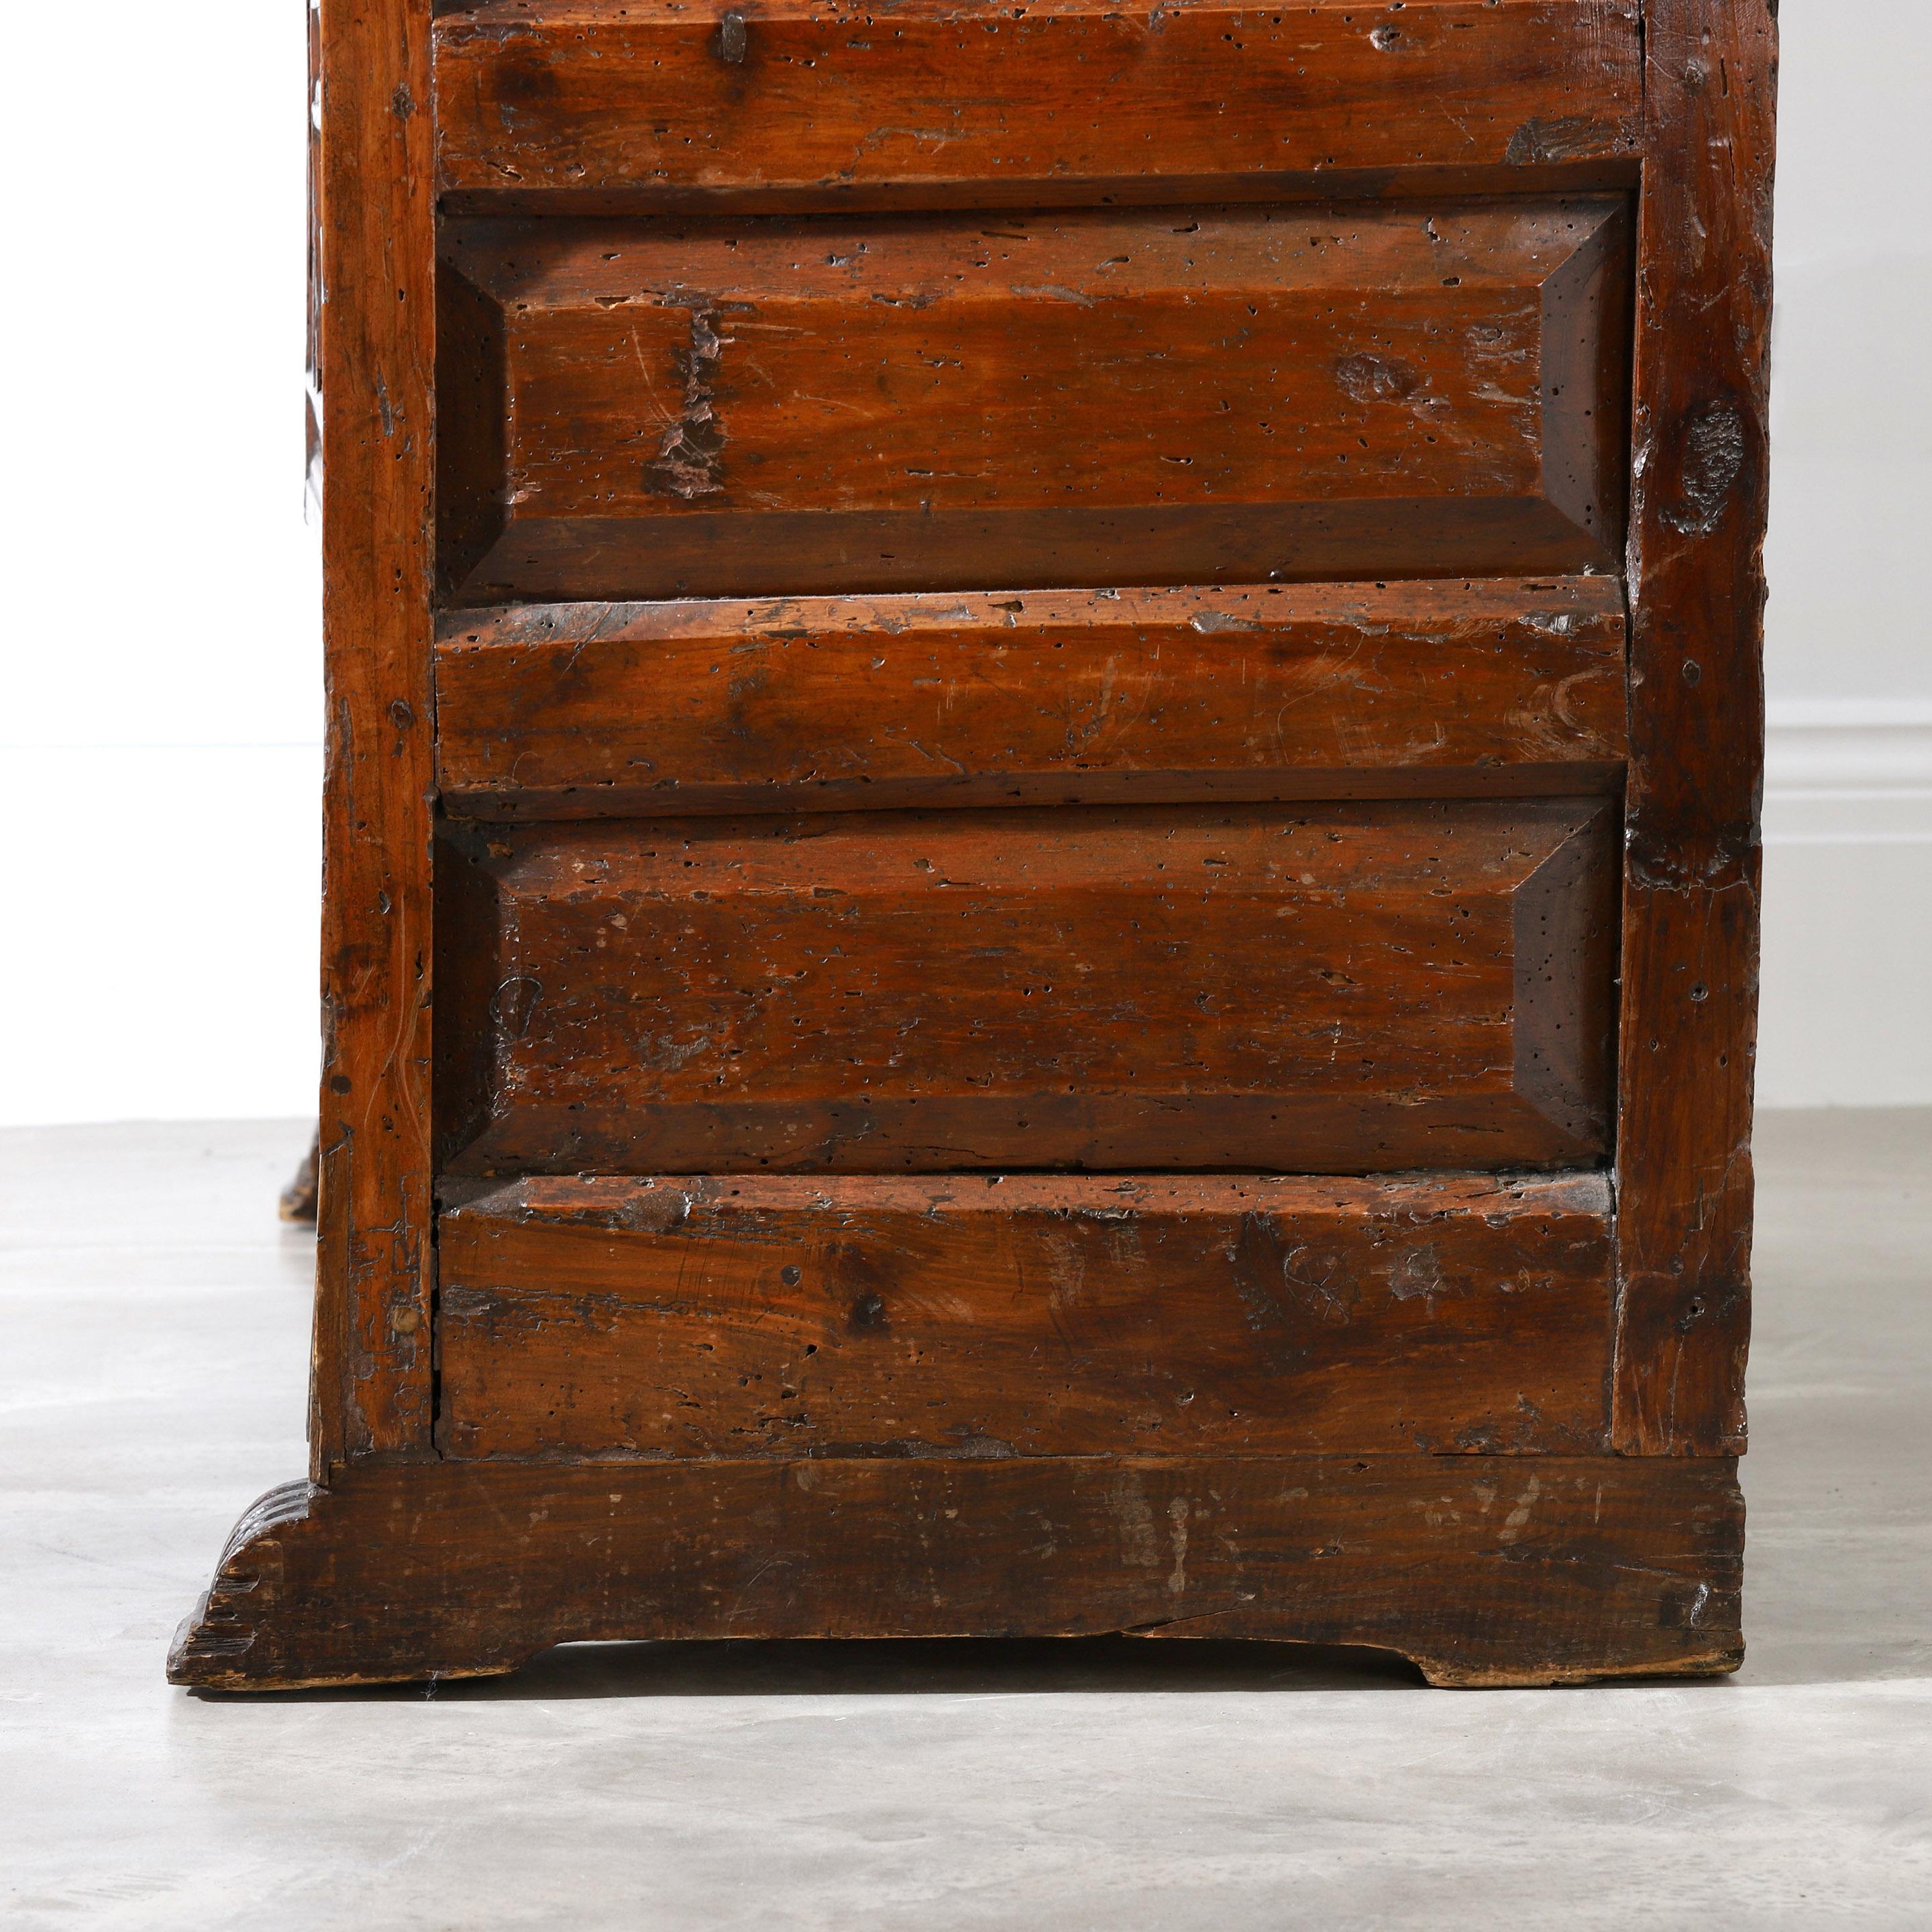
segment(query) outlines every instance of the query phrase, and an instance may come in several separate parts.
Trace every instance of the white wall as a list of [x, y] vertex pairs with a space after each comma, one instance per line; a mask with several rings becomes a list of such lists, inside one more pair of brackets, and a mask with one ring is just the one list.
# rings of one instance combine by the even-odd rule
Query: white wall
[[1932, 199], [1932, 7], [1924, 0], [1784, 0], [1773, 365], [1773, 460], [1767, 651], [1771, 722], [1766, 813], [1765, 950], [1759, 1093], [1766, 1105], [1932, 1102], [1932, 609], [1921, 568], [1932, 510], [1932, 231], [1922, 212]]
[[[145, 0], [98, 0], [86, 11], [86, 99], [72, 86], [76, 16], [70, 8], [20, 9], [6, 36], [15, 86], [1, 136], [17, 193], [9, 209], [8, 536], [10, 547], [0, 735], [0, 821], [9, 832], [0, 944], [0, 1121], [301, 1114], [312, 1106], [316, 1046], [315, 941], [320, 696], [314, 537], [302, 517], [304, 24], [303, 0], [202, 0], [188, 17]], [[1773, 703], [1761, 1091], [1767, 1103], [1932, 1101], [1932, 1034], [1924, 985], [1932, 936], [1932, 621], [1917, 568], [1932, 500], [1932, 6], [1925, 0], [1786, 0], [1769, 655]]]
[[0, 1121], [294, 1114], [312, 1109], [316, 1076], [320, 687], [315, 536], [303, 520], [306, 21], [304, 0], [202, 0], [190, 10], [140, 0], [95, 0], [89, 7], [12, 9], [7, 25], [8, 300], [0, 314], [7, 376], [6, 626], [0, 633], [0, 825], [8, 829], [0, 956]]

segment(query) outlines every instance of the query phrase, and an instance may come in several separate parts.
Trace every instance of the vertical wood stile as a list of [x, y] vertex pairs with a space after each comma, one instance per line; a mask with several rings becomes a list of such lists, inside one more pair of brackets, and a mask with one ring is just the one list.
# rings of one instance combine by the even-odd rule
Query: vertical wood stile
[[433, 718], [430, 686], [434, 241], [429, 0], [321, 0], [319, 219], [328, 712], [323, 941], [324, 1064], [321, 1096], [322, 1179], [311, 1430], [312, 1468], [320, 1479], [351, 1456], [428, 1450], [430, 1437], [430, 902]]
[[1768, 500], [1768, 368], [1776, 41], [1774, 0], [1651, 0], [1646, 11], [1646, 142], [1641, 208], [1630, 574], [1633, 608], [1618, 1150], [1620, 1301], [1613, 1411], [1615, 1444], [1627, 1454], [1717, 1454], [1742, 1448], [1752, 1183], [1749, 1151], [1756, 1000], [1760, 809], [1763, 739], [1762, 549]]

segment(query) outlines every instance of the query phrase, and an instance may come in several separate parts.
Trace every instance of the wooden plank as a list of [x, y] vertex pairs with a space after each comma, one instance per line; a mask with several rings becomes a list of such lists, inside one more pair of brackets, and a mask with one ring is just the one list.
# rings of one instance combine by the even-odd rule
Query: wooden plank
[[445, 616], [436, 650], [438, 776], [446, 809], [493, 818], [1214, 796], [1344, 797], [1403, 790], [1441, 795], [1459, 772], [1470, 788], [1573, 792], [1618, 782], [1625, 746], [1624, 621], [1621, 588], [1609, 578], [1560, 580], [1166, 590], [507, 607]]
[[1767, 508], [1768, 380], [1776, 38], [1772, 0], [1652, 0], [1648, 10], [1648, 149], [1642, 207], [1633, 527], [1632, 748], [1624, 919], [1624, 996], [1619, 1141], [1622, 1324], [1616, 1384], [1617, 1443], [1626, 1453], [1722, 1454], [1742, 1448], [1752, 1180], [1749, 1148], [1756, 1007], [1760, 796], [1762, 759], [1762, 550]]
[[1192, 1168], [1330, 1172], [1597, 1162], [1607, 1133], [1616, 810], [1588, 800], [878, 813], [477, 830], [464, 840], [496, 902], [448, 943], [476, 960], [470, 999], [444, 1018], [484, 1064], [483, 1091], [447, 1096], [447, 1166], [460, 1174]]
[[879, 12], [784, 0], [728, 9], [715, 0], [494, 0], [446, 12], [436, 28], [440, 184], [457, 193], [580, 195], [626, 190], [661, 200], [776, 193], [852, 199], [970, 195], [976, 200], [1178, 177], [1324, 178], [1427, 167], [1490, 170], [1500, 182], [1552, 164], [1618, 161], [1636, 153], [1641, 114], [1641, 43], [1637, 0], [1304, 0], [1280, 13], [1193, 0], [1132, 13], [1092, 0], [1049, 0], [1021, 9], [918, 0]]
[[169, 1661], [172, 1682], [236, 1690], [500, 1673], [556, 1642], [640, 1639], [1138, 1635], [1371, 1644], [1411, 1657], [1435, 1683], [1536, 1684], [1630, 1675], [1720, 1673], [1737, 1668], [1743, 1509], [1730, 1460], [1395, 1456], [739, 1461], [588, 1466], [465, 1464], [348, 1469], [328, 1490], [300, 1484], [264, 1497], [232, 1538], [212, 1589], [179, 1633]]
[[454, 1457], [845, 1456], [1598, 1451], [1606, 1447], [1611, 1323], [1609, 1186], [1604, 1177], [1363, 1180], [1150, 1177], [806, 1178], [748, 1175], [674, 1181], [575, 1178], [526, 1180], [440, 1217], [440, 1444]]
[[[452, 430], [481, 452], [500, 436], [501, 472], [452, 482], [452, 505], [494, 501], [494, 541], [464, 507], [445, 538], [458, 602], [629, 598], [1552, 573], [1614, 569], [1622, 530], [1628, 353], [1626, 228], [1622, 202], [1600, 198], [1404, 208], [1261, 207], [751, 221], [455, 224], [445, 270], [497, 312], [496, 328], [465, 332], [445, 361]], [[478, 407], [495, 412], [483, 428], [457, 422]]]
[[328, 748], [325, 787], [322, 983], [326, 1033], [321, 1101], [322, 1172], [311, 1454], [319, 1477], [349, 1455], [429, 1450], [430, 1431], [430, 870], [432, 772], [434, 232], [428, 0], [322, 0], [319, 24], [322, 106], [318, 175]]

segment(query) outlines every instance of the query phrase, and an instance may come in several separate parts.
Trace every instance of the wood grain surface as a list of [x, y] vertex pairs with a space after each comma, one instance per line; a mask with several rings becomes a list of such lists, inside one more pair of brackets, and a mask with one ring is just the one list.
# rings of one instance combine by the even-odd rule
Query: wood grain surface
[[1774, 0], [1304, 0], [1276, 14], [1184, 0], [1130, 15], [1084, 0], [1002, 8], [916, 0], [869, 15], [813, 0], [320, 0], [311, 311], [320, 400], [328, 692], [320, 1204], [310, 1472], [244, 1517], [170, 1662], [176, 1682], [235, 1690], [499, 1672], [562, 1640], [1139, 1633], [1384, 1645], [1442, 1683], [1538, 1684], [1737, 1665], [1756, 981]]
[[866, 1460], [354, 1467], [327, 1491], [304, 1484], [270, 1492], [236, 1528], [208, 1595], [178, 1634], [169, 1665], [175, 1682], [240, 1690], [502, 1672], [558, 1641], [654, 1639], [1078, 1635], [1122, 1630], [1150, 1636], [1265, 1638], [1382, 1646], [1409, 1657], [1437, 1684], [1531, 1685], [1638, 1674], [1718, 1674], [1737, 1668], [1742, 1504], [1730, 1460], [1448, 1456]]
[[1201, 796], [1310, 797], [1608, 790], [1619, 783], [1625, 741], [1623, 596], [1613, 578], [1046, 592], [512, 607], [445, 615], [436, 652], [439, 780], [446, 808], [460, 814], [511, 819], [866, 806], [1016, 803]]
[[443, 563], [456, 602], [637, 598], [1559, 572], [1614, 568], [1622, 532], [1628, 240], [1622, 202], [1603, 198], [1392, 207], [1264, 207], [742, 221], [454, 224], [445, 265], [473, 320], [447, 338], [443, 358], [446, 427], [476, 470], [448, 476]]
[[1634, 464], [1637, 484], [1628, 571], [1633, 597], [1631, 760], [1624, 902], [1619, 1163], [1622, 1324], [1616, 1385], [1618, 1446], [1628, 1454], [1721, 1454], [1742, 1448], [1753, 1186], [1750, 1145], [1756, 1016], [1763, 723], [1762, 551], [1768, 508], [1768, 396], [1776, 34], [1773, 0], [1653, 0], [1648, 9], [1649, 155], [1644, 200]]
[[524, 1180], [440, 1217], [440, 1442], [454, 1457], [1019, 1455], [1588, 1451], [1604, 1446], [1611, 1328], [1609, 1185], [1594, 1174], [1555, 1180], [1004, 1177]]
[[316, 151], [318, 321], [322, 404], [324, 596], [328, 736], [325, 782], [322, 978], [325, 1024], [316, 1336], [310, 1434], [314, 1473], [323, 1477], [346, 1455], [428, 1451], [430, 1435], [430, 842], [434, 783], [432, 668], [434, 250], [428, 0], [389, 0], [382, 6], [332, 0], [320, 12], [319, 55], [325, 113]]
[[449, 901], [444, 942], [472, 965], [452, 978], [446, 1025], [473, 1055], [466, 1093], [453, 1072], [444, 1099], [446, 1165], [458, 1173], [1189, 1168], [1346, 1172], [1424, 1166], [1595, 1164], [1607, 1136], [1616, 811], [1604, 800], [855, 814], [477, 830], [466, 839], [479, 896]]
[[852, 200], [922, 191], [986, 201], [1181, 177], [1311, 178], [1434, 167], [1487, 168], [1502, 182], [1552, 164], [1623, 160], [1638, 152], [1642, 94], [1640, 26], [1636, 0], [1303, 0], [1277, 11], [1188, 0], [1137, 12], [1082, 0], [1004, 8], [920, 0], [872, 10], [787, 0], [728, 8], [713, 0], [492, 0], [446, 10], [436, 28], [439, 184], [446, 190], [578, 196], [622, 189], [664, 199], [782, 193]]

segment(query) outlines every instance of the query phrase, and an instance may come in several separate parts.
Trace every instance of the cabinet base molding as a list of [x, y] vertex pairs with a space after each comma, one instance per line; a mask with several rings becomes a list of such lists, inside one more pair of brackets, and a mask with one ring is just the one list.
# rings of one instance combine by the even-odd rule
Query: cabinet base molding
[[1400, 1653], [1434, 1685], [1526, 1687], [1630, 1676], [1721, 1675], [1739, 1665], [1743, 1507], [1732, 1459], [1309, 1455], [1195, 1457], [827, 1458], [669, 1462], [350, 1463], [323, 1486], [300, 1481], [270, 1491], [236, 1526], [210, 1588], [176, 1636], [170, 1679], [214, 1691], [272, 1690], [503, 1675], [550, 1646], [588, 1640], [1143, 1635], [1367, 1646]]

